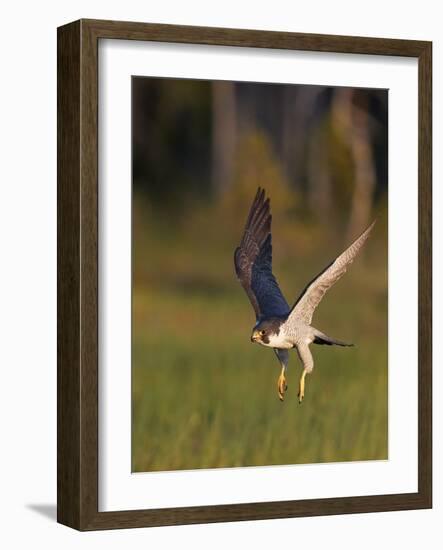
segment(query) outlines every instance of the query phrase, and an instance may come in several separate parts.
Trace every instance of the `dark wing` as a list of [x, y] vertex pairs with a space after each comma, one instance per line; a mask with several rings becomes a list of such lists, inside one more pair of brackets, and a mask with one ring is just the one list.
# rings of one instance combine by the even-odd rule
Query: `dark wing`
[[251, 302], [257, 318], [276, 316], [284, 316], [288, 314], [290, 309], [284, 297], [272, 272], [272, 246], [270, 205], [269, 198], [265, 199], [265, 191], [259, 188], [252, 205], [248, 216], [243, 236], [239, 247], [235, 250], [234, 261], [236, 273]]
[[366, 241], [375, 224], [375, 220], [363, 233], [359, 238], [358, 238], [340, 255], [315, 278], [304, 290], [294, 306], [288, 318], [288, 323], [302, 321], [310, 326], [313, 317], [313, 313], [327, 291], [341, 278], [360, 250]]

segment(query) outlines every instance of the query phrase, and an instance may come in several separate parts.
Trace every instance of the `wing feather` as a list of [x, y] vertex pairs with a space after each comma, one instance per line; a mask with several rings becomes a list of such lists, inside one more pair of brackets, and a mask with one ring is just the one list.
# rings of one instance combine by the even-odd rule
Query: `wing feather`
[[234, 261], [236, 273], [239, 280], [247, 294], [254, 309], [257, 320], [264, 317], [275, 316], [286, 316], [289, 312], [289, 307], [272, 272], [272, 245], [270, 203], [269, 198], [265, 198], [265, 191], [259, 187], [249, 212], [240, 246], [235, 250]]
[[375, 220], [350, 246], [309, 283], [300, 296], [293, 307], [288, 318], [288, 322], [300, 320], [309, 325], [311, 324], [313, 315], [316, 308], [325, 294], [344, 274], [366, 241], [375, 224]]

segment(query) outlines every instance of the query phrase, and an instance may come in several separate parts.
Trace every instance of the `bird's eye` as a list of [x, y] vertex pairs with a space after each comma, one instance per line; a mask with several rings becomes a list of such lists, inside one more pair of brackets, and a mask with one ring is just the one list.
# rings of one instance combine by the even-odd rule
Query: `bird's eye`
[[266, 332], [265, 330], [261, 330], [260, 333], [261, 336], [263, 336], [267, 333]]

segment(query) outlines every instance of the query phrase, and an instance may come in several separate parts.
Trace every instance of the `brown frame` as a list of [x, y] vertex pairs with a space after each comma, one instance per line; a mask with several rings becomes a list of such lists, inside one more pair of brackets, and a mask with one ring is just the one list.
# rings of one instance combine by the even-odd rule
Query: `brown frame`
[[[432, 506], [432, 374], [431, 368], [432, 288], [431, 212], [432, 200], [431, 180], [432, 156], [432, 42], [322, 35], [91, 20], [80, 20], [58, 28], [58, 353], [58, 450], [57, 454], [58, 522], [80, 530], [91, 530], [338, 514], [428, 508]], [[419, 59], [419, 161], [418, 174], [419, 196], [419, 268], [418, 489], [417, 493], [290, 501], [108, 512], [98, 512], [98, 214], [97, 166], [98, 162], [98, 41], [103, 38], [332, 52], [414, 57]]]

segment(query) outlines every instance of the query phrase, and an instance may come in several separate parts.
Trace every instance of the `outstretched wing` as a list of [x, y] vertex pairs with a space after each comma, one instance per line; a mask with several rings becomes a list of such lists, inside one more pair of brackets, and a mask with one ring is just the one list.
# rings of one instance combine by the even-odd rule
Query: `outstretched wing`
[[239, 247], [235, 250], [234, 261], [236, 273], [252, 304], [257, 319], [272, 316], [284, 316], [288, 314], [290, 309], [284, 297], [272, 272], [272, 246], [271, 225], [272, 217], [270, 213], [270, 207], [269, 198], [265, 199], [265, 191], [259, 188], [251, 207], [247, 220], [243, 236]]
[[289, 323], [296, 320], [301, 320], [306, 324], [310, 325], [315, 310], [325, 294], [343, 275], [356, 256], [363, 245], [366, 241], [375, 223], [375, 220], [364, 232], [361, 236], [354, 241], [349, 247], [308, 284], [293, 307], [288, 319]]

